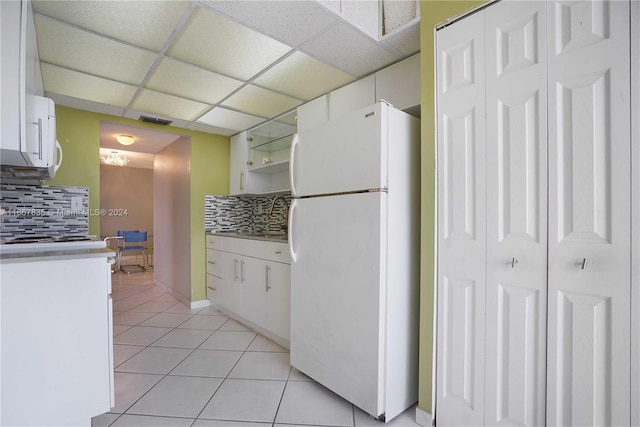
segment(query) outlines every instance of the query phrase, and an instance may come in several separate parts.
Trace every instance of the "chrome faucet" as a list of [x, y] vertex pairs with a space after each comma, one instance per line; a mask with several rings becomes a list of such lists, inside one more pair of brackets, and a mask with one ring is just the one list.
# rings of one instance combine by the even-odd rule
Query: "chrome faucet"
[[273, 213], [274, 208], [278, 200], [282, 200], [284, 202], [285, 212], [283, 216], [282, 225], [283, 228], [286, 232], [287, 226], [287, 225], [289, 205], [285, 196], [281, 195], [274, 197], [267, 212], [270, 217]]

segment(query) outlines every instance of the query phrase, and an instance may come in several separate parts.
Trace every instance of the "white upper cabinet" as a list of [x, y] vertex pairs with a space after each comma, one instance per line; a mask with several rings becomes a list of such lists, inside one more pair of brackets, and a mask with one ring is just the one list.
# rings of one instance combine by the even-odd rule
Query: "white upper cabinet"
[[298, 132], [306, 130], [320, 124], [325, 123], [328, 119], [328, 95], [326, 94], [302, 105], [297, 108], [297, 130]]
[[350, 112], [371, 105], [376, 102], [375, 83], [375, 75], [371, 75], [356, 81], [339, 89], [332, 91], [329, 95], [329, 121], [341, 117]]
[[248, 147], [247, 132], [245, 131], [231, 137], [230, 141], [229, 190], [229, 195], [234, 195], [258, 193], [268, 191], [269, 183], [269, 176], [261, 174], [252, 174], [248, 173], [247, 159], [248, 153]]
[[375, 97], [376, 101], [381, 99], [391, 103], [396, 109], [405, 110], [421, 105], [420, 66], [420, 54], [416, 54], [404, 60], [383, 69], [375, 73]]

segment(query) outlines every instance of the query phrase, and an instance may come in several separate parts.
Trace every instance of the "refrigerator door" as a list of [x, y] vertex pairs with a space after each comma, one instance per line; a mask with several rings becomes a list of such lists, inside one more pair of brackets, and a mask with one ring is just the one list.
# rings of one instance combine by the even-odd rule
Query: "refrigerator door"
[[294, 200], [291, 210], [290, 225], [290, 242], [293, 259], [291, 270], [292, 279], [291, 298], [291, 364], [304, 373], [375, 417], [384, 413], [384, 347], [386, 288], [386, 214], [387, 194], [382, 192], [363, 193], [311, 198]]
[[387, 188], [387, 134], [389, 112], [387, 104], [381, 102], [353, 112], [343, 117], [300, 132], [291, 149], [290, 172], [293, 197], [299, 197]]

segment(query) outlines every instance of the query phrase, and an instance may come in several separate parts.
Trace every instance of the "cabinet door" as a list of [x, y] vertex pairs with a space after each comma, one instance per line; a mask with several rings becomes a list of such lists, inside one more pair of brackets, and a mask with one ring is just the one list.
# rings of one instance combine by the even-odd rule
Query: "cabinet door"
[[240, 256], [226, 252], [221, 252], [222, 272], [223, 279], [221, 279], [218, 286], [216, 286], [216, 293], [218, 296], [218, 302], [224, 307], [239, 314], [242, 306], [242, 289], [240, 281]]
[[437, 125], [438, 235], [437, 296], [438, 311], [437, 326], [437, 366], [436, 391], [437, 419], [439, 425], [482, 425], [484, 420], [485, 300], [486, 226], [486, 193], [484, 108], [485, 104], [484, 65], [484, 14], [480, 12], [465, 19], [463, 25], [454, 25], [437, 31]]
[[329, 94], [329, 120], [340, 118], [351, 112], [371, 105], [376, 102], [375, 93], [375, 75], [371, 75], [334, 91]]
[[546, 82], [545, 2], [518, 2], [504, 1], [485, 9], [486, 107], [487, 159], [487, 269], [486, 308], [485, 425], [539, 426], [545, 423], [547, 258]]
[[264, 260], [247, 257], [240, 257], [240, 279], [242, 290], [242, 311], [239, 312], [243, 317], [261, 327], [266, 327], [266, 287], [265, 264]]
[[624, 1], [565, 2], [550, 4], [548, 17], [549, 119], [549, 271], [548, 412], [547, 425], [579, 426], [590, 425], [630, 425], [630, 220], [630, 50], [629, 1]]
[[230, 137], [230, 155], [229, 174], [229, 194], [234, 195], [247, 193], [247, 164], [246, 166], [248, 145], [246, 131]]
[[406, 110], [412, 107], [420, 106], [421, 100], [420, 53], [418, 53], [404, 60], [383, 69], [375, 73], [375, 80], [376, 90], [375, 99], [388, 101], [396, 108], [402, 110]]
[[302, 105], [297, 108], [297, 130], [298, 132], [309, 129], [317, 125], [324, 123], [328, 120], [328, 95], [324, 95]]
[[290, 338], [290, 300], [291, 278], [291, 269], [289, 264], [274, 262], [268, 262], [266, 265], [266, 279], [267, 299], [266, 328], [272, 332], [288, 341]]

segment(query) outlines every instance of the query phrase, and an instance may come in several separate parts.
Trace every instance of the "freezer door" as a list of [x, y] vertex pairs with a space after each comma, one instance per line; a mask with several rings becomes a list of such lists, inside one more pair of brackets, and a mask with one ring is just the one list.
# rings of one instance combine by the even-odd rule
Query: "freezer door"
[[389, 106], [384, 103], [376, 103], [366, 108], [355, 111], [343, 117], [306, 130], [299, 133], [296, 141], [292, 144], [290, 168], [292, 194], [298, 197], [375, 189], [387, 187], [387, 134]]
[[292, 207], [290, 242], [293, 255], [291, 294], [291, 364], [304, 373], [375, 417], [384, 413], [383, 378], [384, 354], [384, 318], [386, 295], [386, 193], [361, 193], [355, 194], [295, 200]]

